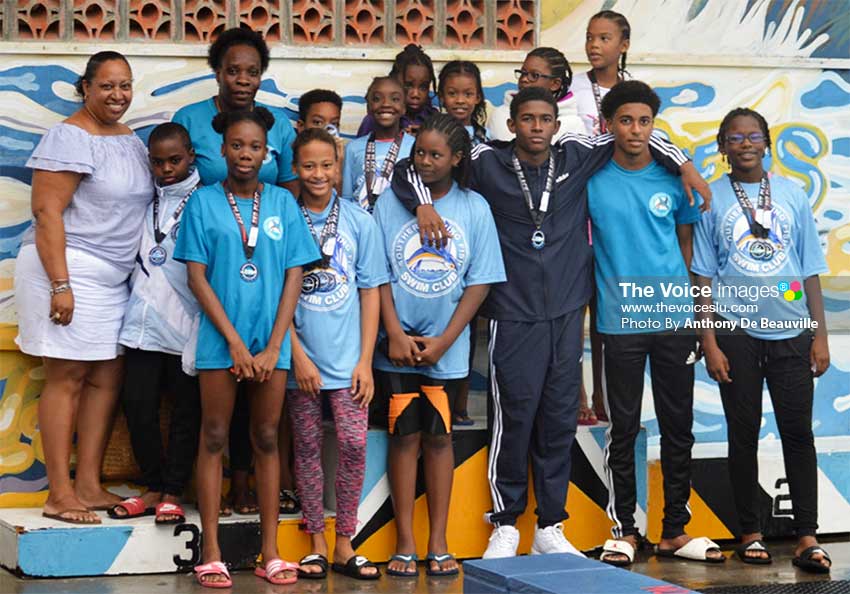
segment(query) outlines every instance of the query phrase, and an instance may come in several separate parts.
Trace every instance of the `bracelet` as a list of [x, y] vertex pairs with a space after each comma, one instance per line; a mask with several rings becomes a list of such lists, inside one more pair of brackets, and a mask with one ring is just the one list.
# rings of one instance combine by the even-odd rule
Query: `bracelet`
[[50, 282], [51, 286], [59, 284], [65, 284], [69, 283], [69, 279], [56, 279], [51, 281]]
[[66, 292], [71, 291], [71, 286], [66, 280], [57, 285], [50, 288], [49, 292], [51, 296]]

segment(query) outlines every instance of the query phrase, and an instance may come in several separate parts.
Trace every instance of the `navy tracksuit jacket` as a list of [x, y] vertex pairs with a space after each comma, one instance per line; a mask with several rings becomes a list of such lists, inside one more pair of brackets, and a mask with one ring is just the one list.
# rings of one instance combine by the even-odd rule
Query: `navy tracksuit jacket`
[[[492, 434], [488, 464], [493, 511], [489, 520], [496, 525], [513, 525], [527, 505], [528, 462], [531, 458], [539, 527], [549, 526], [567, 518], [565, 506], [570, 473], [571, 451], [575, 434], [581, 381], [583, 311], [592, 293], [592, 264], [588, 228], [586, 181], [607, 163], [614, 153], [613, 135], [595, 137], [567, 134], [552, 147], [549, 159], [556, 159], [555, 178], [548, 211], [541, 224], [546, 240], [543, 250], [533, 248], [531, 238], [535, 228], [512, 165], [514, 142], [489, 142], [472, 150], [472, 171], [469, 187], [482, 195], [490, 205], [498, 231], [508, 282], [493, 285], [479, 314], [490, 319], [490, 388], [493, 407]], [[394, 192], [411, 211], [431, 201], [429, 193], [407, 159], [397, 163], [391, 185]], [[688, 158], [670, 143], [653, 136], [650, 145], [654, 158], [675, 173]], [[536, 208], [545, 186], [549, 161], [538, 167], [522, 165]]]

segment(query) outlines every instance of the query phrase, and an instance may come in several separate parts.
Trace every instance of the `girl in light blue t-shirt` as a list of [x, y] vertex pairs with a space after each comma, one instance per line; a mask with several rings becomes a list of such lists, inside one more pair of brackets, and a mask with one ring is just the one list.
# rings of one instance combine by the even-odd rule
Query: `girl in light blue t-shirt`
[[[760, 435], [779, 430], [793, 509], [793, 526], [798, 540], [792, 564], [811, 573], [829, 573], [832, 561], [816, 539], [818, 466], [812, 427], [814, 380], [829, 368], [829, 349], [819, 275], [829, 271], [818, 241], [813, 215], [807, 196], [793, 181], [767, 172], [762, 162], [772, 142], [766, 120], [754, 110], [739, 108], [728, 113], [721, 124], [717, 140], [719, 149], [731, 167], [731, 172], [711, 184], [713, 203], [695, 227], [692, 270], [704, 291], [711, 289], [711, 297], [703, 297], [703, 304], [718, 308], [716, 314], [702, 314], [701, 338], [709, 375], [718, 382], [726, 419], [729, 448], [728, 460], [733, 495], [741, 527], [741, 543], [735, 553], [746, 564], [768, 564], [773, 560], [763, 539], [757, 450]], [[766, 381], [772, 403], [776, 429], [769, 415], [762, 416], [762, 392]]]
[[451, 414], [458, 381], [469, 375], [469, 323], [488, 293], [490, 284], [504, 282], [506, 278], [495, 223], [485, 198], [464, 187], [470, 166], [470, 138], [463, 125], [447, 114], [434, 114], [422, 124], [413, 151], [413, 163], [424, 184], [429, 188], [438, 214], [443, 217], [452, 236], [443, 247], [421, 243], [417, 220], [388, 189], [377, 202], [374, 214], [382, 236], [391, 283], [381, 286], [381, 314], [383, 324], [374, 363], [389, 396], [389, 476], [397, 529], [396, 552], [388, 565], [387, 574], [411, 578], [418, 574], [413, 524], [417, 459], [422, 448], [431, 522], [425, 573], [429, 575], [455, 575], [459, 566], [448, 550], [446, 530], [454, 462], [451, 440]]
[[212, 124], [223, 137], [222, 149], [227, 165], [227, 180], [198, 190], [187, 204], [174, 258], [187, 262], [189, 284], [202, 309], [195, 362], [200, 376], [202, 416], [197, 472], [199, 508], [204, 536], [203, 564], [195, 568], [198, 583], [207, 587], [225, 587], [232, 582], [222, 561], [217, 532], [221, 491], [222, 456], [236, 400], [238, 382], [245, 381], [251, 409], [250, 422], [260, 516], [262, 564], [254, 573], [276, 585], [296, 582], [297, 565], [280, 560], [277, 548], [279, 478], [278, 429], [290, 359], [289, 328], [301, 288], [302, 266], [320, 256], [294, 199], [287, 190], [259, 181], [258, 174], [267, 153], [266, 135], [275, 120], [271, 113], [259, 106], [250, 111], [225, 112], [217, 115]]

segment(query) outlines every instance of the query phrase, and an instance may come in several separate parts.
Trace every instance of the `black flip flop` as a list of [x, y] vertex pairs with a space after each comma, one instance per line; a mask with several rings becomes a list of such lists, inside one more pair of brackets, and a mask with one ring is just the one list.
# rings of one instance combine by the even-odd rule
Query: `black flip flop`
[[322, 571], [320, 572], [306, 572], [299, 569], [298, 574], [299, 579], [326, 579], [329, 565], [326, 557], [321, 554], [310, 554], [301, 559], [299, 563], [300, 566], [313, 565], [320, 567]]
[[337, 563], [332, 564], [333, 571], [358, 580], [376, 580], [382, 576], [379, 570], [372, 574], [363, 574], [362, 569], [368, 567], [373, 567], [377, 569], [377, 566], [362, 555], [356, 555], [348, 559], [345, 564]]
[[[820, 574], [826, 574], [830, 572], [832, 563], [831, 559], [825, 550], [819, 544], [806, 549], [798, 556], [792, 559], [793, 566], [797, 567], [806, 572]], [[812, 558], [814, 555], [819, 553], [829, 564], [828, 566], [823, 565], [820, 561]]]
[[[743, 563], [759, 565], [767, 565], [772, 563], [772, 557], [767, 547], [763, 541], [759, 539], [743, 544], [743, 543], [736, 548], [735, 553]], [[767, 555], [765, 558], [748, 556], [746, 553], [750, 551], [760, 551]]]
[[280, 491], [279, 500], [279, 513], [285, 515], [298, 514], [302, 509], [301, 504], [296, 492], [294, 490], [284, 489]]

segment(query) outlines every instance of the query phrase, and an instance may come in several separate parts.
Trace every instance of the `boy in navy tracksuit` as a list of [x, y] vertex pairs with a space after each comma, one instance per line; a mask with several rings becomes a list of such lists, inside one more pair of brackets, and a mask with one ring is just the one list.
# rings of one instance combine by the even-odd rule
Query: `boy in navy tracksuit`
[[[491, 385], [494, 413], [488, 470], [493, 508], [488, 520], [495, 526], [485, 558], [515, 556], [520, 536], [514, 525], [527, 504], [527, 468], [530, 455], [538, 507], [533, 553], [577, 552], [563, 535], [561, 522], [566, 518], [565, 505], [570, 473], [570, 454], [576, 427], [581, 372], [583, 312], [591, 294], [591, 265], [585, 187], [588, 179], [609, 160], [614, 150], [610, 135], [592, 138], [568, 134], [555, 146], [549, 145], [558, 128], [557, 107], [551, 94], [544, 89], [531, 88], [520, 91], [512, 101], [510, 126], [517, 139], [509, 143], [492, 142], [474, 148], [470, 185], [487, 199], [497, 225], [508, 281], [493, 287], [480, 312], [491, 320], [489, 345]], [[393, 180], [393, 190], [418, 217], [423, 239], [439, 241], [441, 221], [434, 215], [425, 186], [407, 162], [399, 162]], [[676, 173], [688, 159], [671, 144], [654, 138], [652, 142], [655, 158]], [[682, 170], [704, 196], [708, 187], [689, 163]]]

